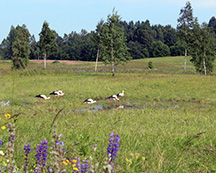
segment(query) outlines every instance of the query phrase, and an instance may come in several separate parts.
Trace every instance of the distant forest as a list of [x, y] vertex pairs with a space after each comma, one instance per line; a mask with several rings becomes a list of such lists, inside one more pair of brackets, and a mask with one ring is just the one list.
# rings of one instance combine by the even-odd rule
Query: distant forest
[[[176, 29], [168, 25], [164, 26], [160, 25], [151, 25], [149, 20], [144, 21], [139, 21], [135, 22], [131, 21], [127, 23], [126, 21], [121, 21], [119, 25], [123, 28], [127, 41], [126, 43], [129, 49], [129, 52], [133, 60], [134, 59], [141, 59], [151, 57], [177, 56], [184, 55], [184, 48], [178, 39]], [[70, 34], [66, 34], [62, 37], [55, 32], [56, 37], [55, 41], [57, 45], [56, 49], [48, 57], [48, 59], [61, 60], [70, 60], [91, 61], [95, 61], [97, 53], [97, 42], [94, 36], [96, 31], [92, 31], [89, 33], [84, 29], [79, 33], [72, 31]], [[30, 39], [30, 43], [31, 48], [30, 59], [36, 59], [41, 58], [39, 52], [37, 43], [33, 34]], [[6, 37], [0, 45], [0, 56], [6, 59], [11, 59], [4, 50], [7, 45], [8, 41]], [[212, 27], [212, 31], [216, 33], [216, 20], [214, 16], [209, 20], [208, 27]]]

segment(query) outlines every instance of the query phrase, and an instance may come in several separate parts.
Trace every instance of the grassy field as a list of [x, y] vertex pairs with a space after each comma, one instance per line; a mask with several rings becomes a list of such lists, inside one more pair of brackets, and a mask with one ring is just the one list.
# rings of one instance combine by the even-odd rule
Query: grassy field
[[[25, 155], [23, 148], [27, 141], [31, 144], [30, 161], [29, 172], [34, 172], [35, 161], [35, 148], [45, 137], [48, 141], [48, 146], [52, 146], [52, 135], [51, 130], [53, 121], [58, 124], [55, 128], [58, 134], [62, 134], [67, 158], [72, 159], [76, 157], [89, 159], [93, 144], [97, 143], [97, 149], [93, 159], [99, 163], [99, 172], [102, 172], [102, 168], [107, 157], [107, 148], [109, 144], [109, 133], [120, 134], [120, 145], [115, 164], [115, 172], [129, 173], [134, 172], [212, 172], [216, 171], [215, 161], [216, 157], [216, 133], [215, 128], [216, 124], [215, 115], [216, 101], [215, 97], [216, 91], [215, 85], [216, 79], [214, 75], [206, 76], [197, 74], [192, 65], [188, 60], [187, 73], [183, 74], [183, 67], [184, 57], [166, 57], [152, 59], [134, 60], [123, 66], [118, 66], [116, 76], [112, 77], [109, 71], [110, 67], [99, 63], [99, 72], [94, 72], [94, 62], [85, 62], [81, 65], [49, 64], [47, 70], [43, 70], [43, 65], [31, 63], [27, 69], [22, 71], [11, 71], [11, 64], [7, 61], [0, 61], [0, 103], [10, 101], [10, 106], [0, 107], [0, 126], [4, 125], [4, 115], [8, 113], [12, 115], [20, 114], [17, 118], [11, 118], [10, 122], [16, 119], [15, 127], [16, 132], [14, 157], [19, 170], [23, 169]], [[52, 98], [42, 103], [34, 95], [41, 94], [49, 95], [52, 91], [62, 89], [66, 97], [57, 99]], [[125, 90], [125, 96], [114, 106], [104, 98]], [[0, 129], [0, 139], [4, 139], [0, 150], [4, 150], [8, 137], [8, 131]], [[98, 105], [94, 105], [90, 108], [82, 103], [87, 98], [96, 99]], [[154, 69], [150, 71], [147, 67], [149, 61], [153, 61]], [[73, 172], [70, 165], [66, 166], [67, 172]], [[48, 166], [51, 159], [48, 153]]]

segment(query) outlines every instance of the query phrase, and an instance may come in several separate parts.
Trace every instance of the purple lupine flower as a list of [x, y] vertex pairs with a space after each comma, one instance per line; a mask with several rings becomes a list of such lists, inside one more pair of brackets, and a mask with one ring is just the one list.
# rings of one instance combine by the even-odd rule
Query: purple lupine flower
[[29, 155], [31, 148], [30, 149], [31, 145], [27, 142], [25, 143], [28, 145], [24, 145], [25, 157], [24, 170], [25, 173], [28, 169], [28, 162], [29, 164], [28, 159]]
[[111, 158], [110, 163], [113, 161], [117, 161], [114, 159], [117, 157], [117, 153], [119, 149], [118, 150], [119, 145], [120, 137], [119, 135], [114, 135], [114, 133], [111, 133], [110, 135], [111, 139], [110, 137], [109, 140], [110, 143], [107, 149], [107, 153], [110, 157]]
[[81, 168], [81, 165], [80, 158], [75, 159], [77, 160], [77, 162], [72, 164], [76, 164], [76, 168], [79, 170], [76, 172], [79, 172]]
[[2, 139], [0, 139], [0, 147], [2, 144]]
[[89, 168], [89, 165], [88, 160], [84, 159], [86, 160], [82, 160], [83, 163], [81, 165], [81, 173], [85, 173], [88, 172]]
[[36, 165], [35, 172], [37, 172], [35, 173], [40, 172], [41, 167], [42, 169], [46, 169], [45, 168], [47, 164], [46, 162], [47, 160], [47, 151], [48, 147], [47, 145], [47, 141], [45, 138], [44, 141], [41, 142], [40, 145], [38, 143], [36, 149], [37, 154], [35, 155], [36, 161]]
[[26, 155], [28, 155], [29, 154], [31, 149], [31, 145], [27, 142], [25, 143], [28, 145], [24, 145], [24, 150]]
[[[13, 143], [15, 139], [15, 136], [12, 136], [11, 137], [10, 136], [8, 140], [12, 142], [10, 143]], [[11, 138], [12, 137], [12, 141]]]

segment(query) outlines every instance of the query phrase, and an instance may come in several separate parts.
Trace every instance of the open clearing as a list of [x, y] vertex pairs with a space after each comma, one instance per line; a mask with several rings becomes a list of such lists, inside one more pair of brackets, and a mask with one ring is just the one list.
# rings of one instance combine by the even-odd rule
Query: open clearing
[[[18, 168], [22, 169], [24, 162], [24, 152], [23, 148], [26, 142], [30, 142], [32, 149], [30, 155], [29, 172], [34, 172], [35, 160], [35, 148], [45, 137], [48, 141], [49, 151], [52, 144], [52, 129], [56, 128], [58, 135], [62, 133], [67, 158], [72, 159], [76, 157], [89, 159], [92, 154], [92, 146], [97, 143], [97, 150], [93, 156], [95, 161], [99, 163], [100, 173], [107, 158], [107, 148], [109, 144], [109, 133], [120, 134], [120, 145], [115, 164], [116, 172], [124, 173], [138, 172], [215, 172], [216, 136], [215, 128], [216, 124], [215, 116], [216, 104], [216, 90], [215, 86], [216, 78], [214, 74], [207, 76], [196, 74], [192, 65], [188, 61], [188, 73], [182, 74], [184, 57], [167, 57], [132, 61], [124, 66], [117, 66], [115, 78], [108, 71], [109, 67], [99, 63], [98, 72], [94, 72], [94, 62], [73, 65], [61, 63], [48, 63], [46, 71], [41, 64], [30, 64], [27, 70], [11, 71], [9, 62], [1, 63], [0, 94], [0, 103], [11, 102], [5, 106], [0, 108], [0, 114], [1, 118], [0, 125], [4, 125], [4, 114], [9, 113], [15, 117], [8, 121], [15, 122], [16, 139], [14, 155]], [[65, 94], [64, 98], [60, 97], [56, 100], [52, 95], [50, 100], [40, 103], [40, 99], [36, 98], [37, 93], [48, 95], [55, 90], [62, 90]], [[114, 105], [104, 98], [120, 92], [124, 89], [126, 95]], [[3, 139], [3, 144], [0, 149], [3, 150], [8, 140], [8, 132], [6, 130], [0, 132], [0, 139]], [[97, 99], [98, 104], [91, 107], [82, 103], [87, 98]], [[153, 60], [154, 70], [147, 69], [148, 60]], [[71, 168], [69, 165], [64, 168], [71, 173]], [[51, 161], [49, 155], [48, 166]], [[53, 122], [57, 123], [54, 128]]]

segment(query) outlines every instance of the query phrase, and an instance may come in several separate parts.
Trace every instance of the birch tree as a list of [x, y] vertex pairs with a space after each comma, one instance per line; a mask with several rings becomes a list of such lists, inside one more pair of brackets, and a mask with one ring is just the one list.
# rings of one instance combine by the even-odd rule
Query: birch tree
[[43, 24], [42, 30], [39, 35], [40, 37], [38, 44], [39, 47], [44, 58], [44, 69], [46, 69], [46, 60], [49, 55], [53, 49], [54, 50], [57, 46], [57, 44], [55, 42], [55, 37], [56, 39], [55, 32], [55, 31], [50, 29], [49, 26], [49, 24], [45, 21]]
[[95, 71], [97, 71], [97, 66], [100, 52], [101, 42], [101, 38], [102, 30], [104, 22], [102, 19], [101, 19], [99, 23], [97, 24], [96, 28], [96, 32], [94, 34], [94, 38], [96, 42], [97, 46], [97, 53], [96, 58]]
[[213, 70], [213, 63], [215, 59], [216, 53], [216, 42], [215, 33], [212, 32], [211, 34], [210, 29], [206, 23], [203, 23], [201, 27], [199, 27], [201, 26], [197, 23], [193, 31], [194, 35], [194, 38], [193, 43], [191, 46], [191, 54], [192, 58], [191, 60], [195, 67], [197, 72], [202, 73], [204, 73], [206, 76], [209, 72], [210, 74]]
[[103, 25], [101, 36], [102, 41], [101, 48], [102, 59], [105, 64], [111, 64], [111, 70], [114, 77], [115, 71], [115, 66], [121, 63], [126, 62], [131, 59], [128, 52], [128, 48], [126, 45], [126, 38], [124, 34], [124, 31], [122, 27], [120, 27], [120, 17], [114, 9], [112, 15], [109, 14], [107, 18], [107, 22]]
[[184, 74], [186, 71], [186, 66], [188, 51], [191, 41], [192, 34], [192, 30], [194, 25], [194, 21], [198, 20], [197, 19], [193, 17], [193, 11], [190, 1], [186, 2], [186, 6], [180, 10], [180, 17], [176, 20], [178, 21], [177, 30], [177, 34], [179, 38], [185, 49], [185, 53], [184, 70]]

